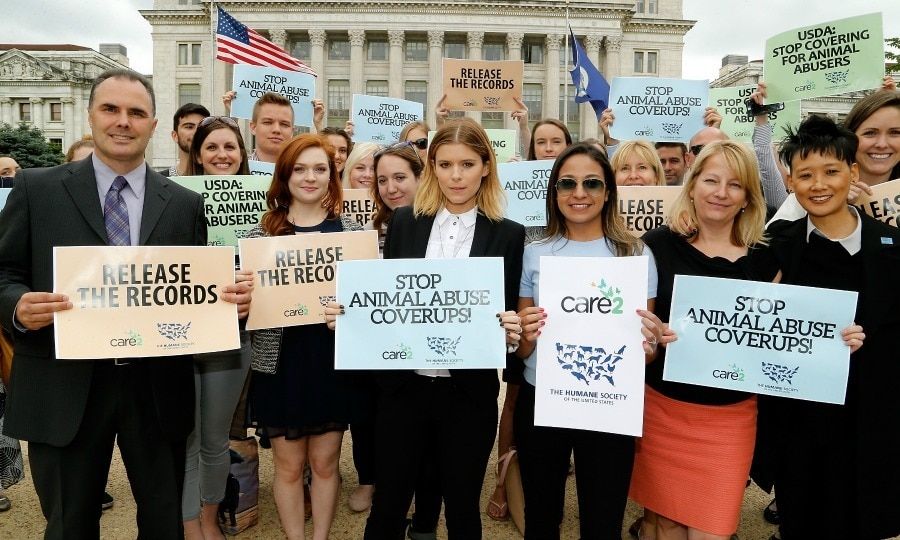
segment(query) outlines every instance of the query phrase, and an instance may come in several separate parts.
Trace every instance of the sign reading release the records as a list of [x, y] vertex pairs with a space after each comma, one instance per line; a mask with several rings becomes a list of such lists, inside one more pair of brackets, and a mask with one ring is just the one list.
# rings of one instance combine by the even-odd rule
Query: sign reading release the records
[[654, 141], [683, 142], [687, 143], [694, 134], [704, 127], [703, 119], [708, 100], [708, 80], [690, 80], [638, 77], [617, 77], [612, 80], [609, 99], [609, 104], [615, 116], [615, 120], [610, 129], [611, 136], [620, 140], [645, 139]]
[[54, 292], [67, 295], [73, 305], [72, 309], [54, 313], [56, 357], [65, 359], [127, 358], [183, 355], [236, 349], [240, 347], [236, 306], [221, 299], [222, 287], [234, 283], [234, 250], [230, 247], [209, 247], [86, 246], [84, 247], [54, 247]]
[[537, 344], [537, 359], [534, 425], [590, 430], [638, 436], [642, 433], [644, 394], [645, 355], [642, 346], [641, 321], [634, 310], [646, 309], [648, 292], [648, 257], [545, 257], [540, 258], [539, 304], [548, 315]]
[[522, 108], [516, 103], [515, 98], [522, 99], [522, 85], [524, 70], [524, 64], [522, 60], [494, 61], [442, 58], [444, 106], [451, 110], [488, 111], [513, 111]]
[[840, 333], [854, 321], [858, 292], [718, 278], [676, 275], [669, 324], [678, 336], [677, 341], [668, 345], [663, 376], [665, 380], [760, 394], [839, 404], [844, 404], [848, 376], [850, 351]]
[[239, 243], [241, 267], [254, 270], [254, 287], [246, 328], [252, 330], [324, 323], [324, 306], [334, 298], [336, 266], [342, 260], [378, 258], [377, 231], [357, 231], [321, 234], [315, 233], [241, 239]]
[[335, 364], [336, 369], [465, 369], [504, 368], [506, 355], [505, 332], [498, 322], [497, 314], [505, 311], [503, 259], [475, 257], [460, 259], [398, 259], [342, 262], [338, 266], [337, 299], [346, 312], [337, 318]]

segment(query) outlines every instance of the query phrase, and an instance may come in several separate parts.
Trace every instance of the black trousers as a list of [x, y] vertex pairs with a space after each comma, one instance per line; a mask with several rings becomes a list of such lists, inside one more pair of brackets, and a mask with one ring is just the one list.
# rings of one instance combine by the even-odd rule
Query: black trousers
[[436, 458], [441, 493], [444, 501], [449, 540], [476, 540], [481, 538], [480, 496], [487, 464], [497, 430], [497, 413], [496, 396], [472, 396], [456, 386], [451, 378], [433, 378], [417, 376], [396, 392], [380, 396], [376, 425], [376, 491], [365, 534], [367, 540], [400, 540], [403, 536], [406, 517], [426, 453]]
[[185, 461], [185, 440], [163, 441], [156, 417], [145, 364], [139, 362], [126, 366], [114, 366], [110, 360], [96, 363], [83, 419], [74, 440], [63, 448], [40, 443], [29, 443], [29, 459], [34, 483], [47, 524], [45, 539], [97, 539], [100, 535], [100, 506], [111, 461], [114, 444], [118, 444], [137, 506], [138, 539], [182, 539], [181, 503]]
[[559, 527], [563, 517], [566, 478], [568, 473], [570, 455], [574, 452], [577, 495], [579, 510], [580, 536], [582, 540], [621, 540], [621, 532], [634, 458], [635, 440], [630, 436], [581, 430], [534, 426], [535, 387], [525, 381], [520, 387], [514, 415], [514, 429], [525, 501], [525, 540], [552, 540], [560, 538]]

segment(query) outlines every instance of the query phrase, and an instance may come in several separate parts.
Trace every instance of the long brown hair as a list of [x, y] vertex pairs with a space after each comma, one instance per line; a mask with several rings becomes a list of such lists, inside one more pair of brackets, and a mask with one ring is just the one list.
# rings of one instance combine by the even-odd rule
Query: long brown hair
[[342, 204], [342, 188], [337, 173], [334, 161], [335, 150], [326, 137], [316, 134], [301, 134], [290, 140], [282, 150], [275, 164], [273, 178], [266, 198], [268, 210], [261, 219], [261, 226], [268, 235], [275, 236], [293, 234], [293, 227], [288, 218], [290, 204], [292, 199], [288, 183], [293, 173], [293, 168], [301, 153], [310, 148], [322, 148], [327, 155], [329, 167], [329, 182], [328, 189], [321, 203], [322, 208], [326, 209], [327, 213], [326, 219], [335, 219], [340, 215]]
[[203, 175], [205, 174], [203, 167], [199, 162], [202, 146], [208, 136], [214, 131], [220, 129], [228, 129], [235, 135], [240, 152], [241, 158], [241, 163], [236, 174], [241, 175], [246, 175], [250, 174], [247, 151], [240, 131], [235, 124], [233, 125], [219, 118], [213, 118], [205, 123], [202, 121], [198, 126], [193, 137], [189, 153], [189, 158], [186, 170], [186, 176]]
[[375, 180], [371, 187], [371, 196], [375, 204], [376, 210], [373, 220], [373, 226], [376, 231], [380, 231], [383, 224], [387, 223], [392, 215], [394, 210], [387, 206], [380, 195], [377, 171], [379, 162], [382, 157], [386, 155], [391, 155], [399, 157], [407, 162], [416, 181], [418, 183], [424, 169], [424, 165], [419, 157], [416, 147], [411, 144], [402, 145], [398, 144], [375, 153], [374, 161], [375, 175]]

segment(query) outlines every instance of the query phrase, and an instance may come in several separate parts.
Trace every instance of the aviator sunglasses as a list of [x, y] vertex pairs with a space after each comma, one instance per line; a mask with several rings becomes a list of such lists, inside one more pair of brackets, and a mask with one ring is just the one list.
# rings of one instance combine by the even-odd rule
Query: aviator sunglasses
[[[580, 183], [585, 192], [590, 195], [594, 196], [598, 195], [604, 191], [606, 187], [605, 179], [591, 177], [583, 180]], [[576, 191], [579, 182], [573, 178], [564, 177], [558, 180], [555, 185], [558, 195], [563, 196], [568, 196]]]

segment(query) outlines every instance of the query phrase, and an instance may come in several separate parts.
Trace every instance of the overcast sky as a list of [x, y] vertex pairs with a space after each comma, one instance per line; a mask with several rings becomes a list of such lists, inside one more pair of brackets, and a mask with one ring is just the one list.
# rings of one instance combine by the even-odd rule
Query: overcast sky
[[[765, 38], [789, 29], [835, 19], [879, 11], [883, 12], [885, 37], [900, 36], [900, 0], [753, 0], [683, 0], [684, 18], [698, 21], [686, 36], [683, 63], [683, 78], [713, 79], [717, 76], [722, 57], [727, 54], [744, 54], [753, 59], [761, 59]], [[152, 70], [152, 52], [151, 27], [136, 10], [152, 8], [153, 0], [32, 0], [24, 2], [9, 0], [3, 8], [3, 28], [0, 39], [3, 43], [67, 43], [97, 48], [100, 43], [121, 43], [126, 46], [132, 67], [147, 74]]]

